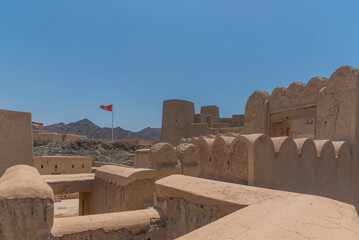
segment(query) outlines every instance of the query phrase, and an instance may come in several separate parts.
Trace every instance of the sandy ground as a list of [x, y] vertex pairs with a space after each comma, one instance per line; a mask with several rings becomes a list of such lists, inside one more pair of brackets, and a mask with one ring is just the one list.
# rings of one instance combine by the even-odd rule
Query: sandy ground
[[77, 216], [79, 215], [79, 200], [78, 198], [76, 199], [71, 199], [61, 200], [61, 202], [56, 202], [54, 203], [55, 207], [54, 213], [56, 218], [66, 217]]

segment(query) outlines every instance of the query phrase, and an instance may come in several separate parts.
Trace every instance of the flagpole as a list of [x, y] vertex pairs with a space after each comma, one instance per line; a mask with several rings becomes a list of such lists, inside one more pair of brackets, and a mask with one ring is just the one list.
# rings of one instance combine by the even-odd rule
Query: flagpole
[[114, 109], [112, 105], [112, 143], [114, 141], [113, 136], [113, 132], [114, 118]]

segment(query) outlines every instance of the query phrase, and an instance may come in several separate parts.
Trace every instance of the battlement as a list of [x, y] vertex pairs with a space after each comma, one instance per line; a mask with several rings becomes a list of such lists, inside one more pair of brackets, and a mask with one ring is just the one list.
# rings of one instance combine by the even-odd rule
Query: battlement
[[[356, 172], [358, 168], [358, 162], [354, 160], [349, 141], [313, 140], [309, 138], [276, 137], [272, 138], [264, 134], [252, 134], [250, 135], [226, 136], [217, 135], [215, 138], [201, 137], [188, 143], [182, 143], [179, 147], [175, 148], [168, 144], [155, 145], [154, 149], [161, 149], [161, 151], [152, 152], [152, 164], [158, 166], [163, 160], [171, 161], [172, 165], [166, 165], [168, 170], [176, 165], [180, 170], [183, 164], [175, 154], [180, 149], [191, 151], [191, 157], [192, 167], [197, 166], [197, 170], [191, 170], [199, 176], [207, 178], [269, 188], [323, 196], [353, 204], [358, 204], [357, 199], [358, 188]], [[180, 174], [190, 175], [182, 171], [178, 170]], [[183, 146], [191, 146], [186, 148]]]

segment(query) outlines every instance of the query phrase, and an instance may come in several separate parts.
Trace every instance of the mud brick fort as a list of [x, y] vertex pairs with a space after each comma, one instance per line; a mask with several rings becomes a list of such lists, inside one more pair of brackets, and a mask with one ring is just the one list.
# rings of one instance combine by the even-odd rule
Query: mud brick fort
[[[195, 114], [193, 103], [180, 100], [164, 101], [161, 140], [150, 148], [136, 151], [134, 168], [109, 165], [105, 165], [93, 170], [89, 165], [92, 159], [79, 159], [69, 157], [64, 161], [49, 157], [33, 158], [31, 114], [0, 109], [0, 239], [45, 239], [64, 240], [97, 239], [141, 239], [145, 240], [180, 239], [292, 239], [355, 240], [359, 238], [359, 69], [343, 65], [333, 73], [330, 78], [314, 77], [306, 84], [294, 82], [288, 88], [278, 87], [270, 94], [264, 91], [256, 91], [248, 99], [244, 115], [235, 115], [231, 118], [219, 118], [219, 108], [212, 106], [202, 107], [200, 114]], [[79, 193], [79, 216], [54, 219], [54, 195], [62, 193]], [[60, 169], [60, 163], [65, 164], [59, 174], [51, 174], [55, 165]], [[80, 166], [71, 172], [72, 165]]]

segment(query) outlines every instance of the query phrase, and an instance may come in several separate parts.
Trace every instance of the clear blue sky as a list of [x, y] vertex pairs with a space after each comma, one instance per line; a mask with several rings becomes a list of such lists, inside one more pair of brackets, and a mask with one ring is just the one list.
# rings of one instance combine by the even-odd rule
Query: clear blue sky
[[246, 101], [254, 90], [265, 90], [270, 92], [277, 86], [287, 86], [294, 81], [306, 82], [313, 76], [329, 76], [335, 69], [346, 64], [359, 67], [359, 1], [273, 0], [159, 0], [155, 1], [143, 0], [109, 0], [103, 1], [81, 0], [41, 0], [33, 1], [1, 0], [0, 6], [0, 108], [31, 112], [34, 120], [43, 121], [46, 125], [61, 122], [67, 123], [87, 118], [101, 126], [111, 126], [111, 114], [98, 108], [100, 104], [115, 104], [115, 125], [130, 130], [139, 130], [148, 126], [161, 127], [162, 101], [175, 98], [194, 101], [197, 113], [202, 105], [218, 105], [222, 117], [229, 117], [233, 114], [243, 113]]

